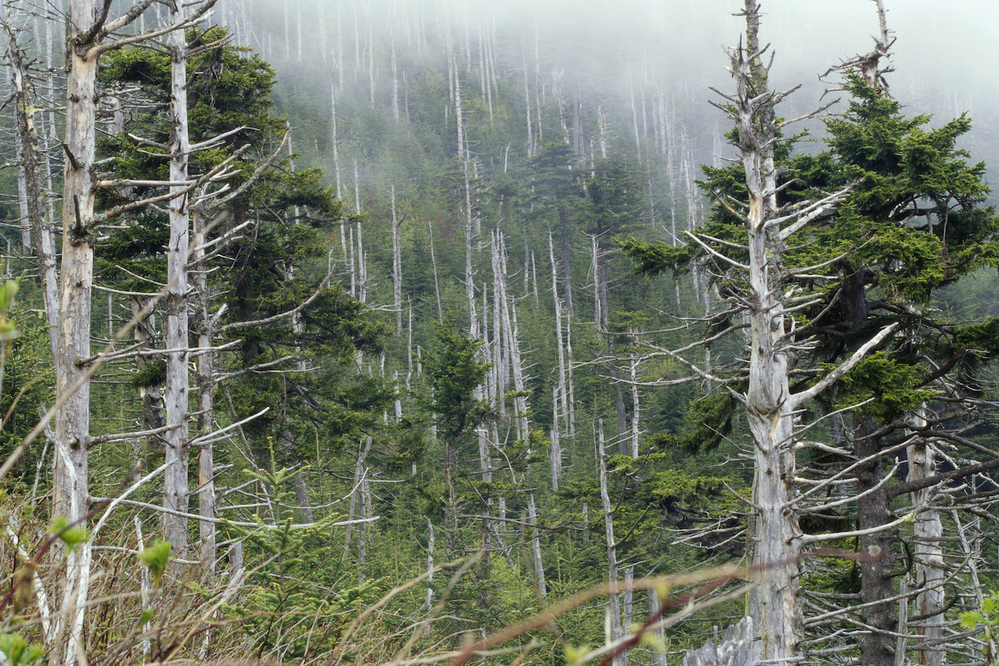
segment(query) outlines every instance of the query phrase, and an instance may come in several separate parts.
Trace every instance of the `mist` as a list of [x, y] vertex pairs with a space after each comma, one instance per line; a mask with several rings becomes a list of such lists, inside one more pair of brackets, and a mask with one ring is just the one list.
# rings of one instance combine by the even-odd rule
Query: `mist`
[[[500, 77], [515, 85], [526, 75], [537, 81], [540, 95], [561, 86], [576, 90], [590, 108], [618, 109], [623, 119], [636, 98], [664, 92], [681, 113], [699, 162], [717, 160], [718, 135], [727, 125], [727, 119], [708, 102], [718, 98], [709, 88], [725, 91], [731, 87], [726, 50], [737, 45], [744, 27], [739, 0], [528, 0], [435, 2], [428, 0], [233, 0], [223, 5], [222, 20], [233, 27], [240, 42], [257, 50], [282, 72], [319, 68], [340, 86], [367, 76], [386, 76], [397, 57], [400, 69], [442, 58], [446, 43], [465, 44], [467, 66], [474, 69], [471, 53], [491, 40]], [[968, 111], [975, 126], [964, 142], [975, 158], [991, 162], [999, 149], [995, 100], [999, 85], [986, 63], [992, 62], [991, 31], [999, 22], [999, 3], [983, 0], [961, 0], [945, 4], [932, 0], [885, 0], [889, 29], [896, 39], [891, 51], [890, 93], [913, 113], [929, 113], [941, 122]], [[874, 2], [865, 0], [765, 0], [761, 38], [772, 56], [771, 86], [781, 90], [802, 85], [778, 110], [787, 117], [802, 115], [835, 97], [822, 95], [838, 85], [836, 72], [823, 81], [818, 77], [835, 65], [871, 49], [878, 26]], [[809, 130], [821, 132], [821, 124], [813, 123]], [[323, 101], [329, 95], [316, 91]]]

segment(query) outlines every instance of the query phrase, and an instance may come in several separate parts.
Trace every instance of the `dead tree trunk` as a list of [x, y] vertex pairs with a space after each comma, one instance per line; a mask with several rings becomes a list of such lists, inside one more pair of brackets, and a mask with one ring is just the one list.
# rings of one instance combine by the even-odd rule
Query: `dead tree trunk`
[[214, 338], [206, 266], [204, 266], [206, 233], [202, 215], [195, 215], [193, 240], [195, 248], [194, 257], [197, 267], [193, 277], [195, 300], [195, 327], [198, 337], [198, 354], [195, 368], [196, 386], [198, 457], [198, 480], [199, 516], [204, 519], [199, 522], [202, 569], [209, 575], [214, 572], [216, 541], [216, 530], [214, 520], [217, 512], [214, 482], [214, 456], [213, 445], [208, 436], [214, 427], [213, 410], [213, 392], [215, 387], [214, 360], [211, 350]]
[[[913, 526], [913, 539], [915, 543], [915, 586], [922, 591], [915, 597], [915, 615], [920, 618], [918, 629], [919, 638], [915, 648], [920, 651], [919, 663], [929, 666], [942, 666], [947, 649], [943, 642], [944, 634], [944, 582], [946, 577], [942, 544], [943, 528], [939, 511], [931, 506], [915, 515]], [[909, 466], [908, 482], [916, 482], [936, 474], [936, 453], [933, 444], [917, 434], [907, 451]], [[936, 491], [935, 487], [926, 487], [912, 493], [913, 507], [927, 505]], [[925, 426], [925, 420], [920, 418], [915, 426]]]
[[[187, 111], [186, 35], [184, 30], [176, 30], [171, 35], [170, 53], [171, 61], [171, 144], [170, 176], [172, 197], [169, 207], [170, 238], [167, 249], [168, 279], [166, 302], [167, 313], [165, 334], [166, 354], [166, 384], [164, 392], [167, 430], [164, 435], [167, 469], [164, 475], [164, 532], [175, 553], [183, 557], [187, 547], [187, 519], [176, 514], [188, 512], [188, 404], [189, 382], [189, 328], [187, 302], [187, 269], [190, 221], [185, 194], [190, 150]], [[185, 17], [180, 2], [174, 2], [170, 15], [171, 23], [177, 24]]]
[[[617, 544], [615, 540], [613, 521], [613, 509], [610, 499], [608, 487], [608, 477], [603, 425], [602, 419], [598, 424], [598, 441], [599, 475], [600, 493], [604, 515], [608, 568], [608, 583], [610, 587], [608, 613], [609, 621], [608, 625], [609, 631], [608, 642], [613, 642], [622, 637], [624, 633], [621, 623], [620, 595], [617, 590], [618, 580]], [[622, 653], [614, 657], [613, 666], [626, 666], [626, 654]]]
[[[66, 400], [57, 418], [54, 493], [54, 514], [64, 516], [71, 522], [81, 519], [86, 512], [87, 492], [87, 449], [89, 438], [89, 384], [84, 377], [86, 369], [75, 362], [90, 356], [90, 320], [94, 241], [90, 227], [93, 218], [95, 186], [92, 165], [94, 160], [96, 115], [95, 92], [98, 53], [92, 47], [94, 37], [87, 32], [98, 14], [95, 0], [73, 0], [70, 4], [70, 19], [67, 25], [68, 60], [66, 123], [62, 261], [62, 275], [56, 363], [58, 395]], [[80, 388], [70, 392], [77, 383]]]
[[391, 233], [392, 245], [393, 268], [392, 272], [393, 288], [393, 304], [396, 314], [396, 335], [401, 335], [402, 329], [402, 268], [401, 245], [401, 225], [405, 218], [405, 213], [402, 220], [397, 218], [395, 188], [394, 183], [391, 187], [392, 229]]
[[26, 253], [33, 248], [37, 260], [50, 343], [53, 359], [57, 358], [58, 282], [52, 229], [45, 211], [45, 190], [42, 179], [42, 168], [48, 161], [44, 152], [39, 150], [39, 137], [35, 122], [35, 97], [34, 90], [16, 34], [7, 33], [8, 58], [11, 68], [17, 128], [17, 145], [19, 153], [19, 182], [23, 177], [23, 225], [27, 224], [30, 236], [23, 248]]
[[751, 599], [751, 611], [760, 633], [763, 660], [784, 663], [798, 658], [803, 635], [798, 559], [801, 551], [800, 532], [791, 502], [795, 467], [793, 443], [793, 409], [790, 401], [787, 356], [781, 346], [785, 332], [785, 317], [780, 286], [780, 241], [778, 230], [767, 224], [777, 213], [776, 182], [773, 148], [775, 133], [774, 96], [767, 91], [768, 73], [760, 59], [759, 18], [757, 0], [746, 0], [747, 46], [732, 53], [732, 70], [738, 84], [736, 97], [739, 144], [749, 198], [747, 227], [749, 254], [749, 295], [751, 328], [749, 386], [744, 398], [748, 423], [754, 446], [755, 466], [752, 499], [755, 506], [755, 531], [748, 536], [752, 541], [753, 563], [765, 572]]
[[[96, 103], [95, 91], [98, 59], [102, 53], [116, 45], [100, 43], [106, 36], [129, 25], [151, 4], [151, 0], [140, 2], [120, 18], [109, 22], [95, 0], [70, 0], [66, 27], [67, 97], [65, 113], [62, 268], [55, 358], [57, 404], [53, 485], [53, 515], [65, 517], [69, 524], [82, 525], [89, 509], [88, 472], [90, 378], [88, 365], [83, 361], [91, 356], [90, 346], [94, 235]], [[70, 553], [67, 562], [63, 601], [55, 644], [50, 651], [53, 662], [76, 663], [81, 641], [88, 593], [91, 551], [89, 542], [85, 542]]]
[[746, 617], [739, 623], [731, 626], [726, 630], [722, 639], [718, 642], [710, 641], [696, 651], [689, 653], [684, 657], [683, 666], [752, 666], [759, 663], [753, 639], [754, 635], [752, 617]]
[[534, 561], [534, 566], [538, 597], [543, 604], [547, 599], [547, 590], [545, 574], [542, 558], [542, 552], [537, 527], [537, 513], [535, 502], [534, 493], [529, 494], [528, 511], [528, 519], [532, 527], [532, 550]]

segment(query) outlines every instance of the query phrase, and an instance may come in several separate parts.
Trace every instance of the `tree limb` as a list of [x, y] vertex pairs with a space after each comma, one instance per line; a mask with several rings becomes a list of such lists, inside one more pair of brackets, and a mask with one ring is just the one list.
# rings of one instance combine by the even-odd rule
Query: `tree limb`
[[848, 359], [839, 366], [808, 389], [792, 395], [788, 398], [795, 409], [805, 402], [814, 398], [838, 380], [853, 368], [866, 356], [868, 352], [879, 344], [899, 326], [896, 321], [881, 331], [861, 347]]

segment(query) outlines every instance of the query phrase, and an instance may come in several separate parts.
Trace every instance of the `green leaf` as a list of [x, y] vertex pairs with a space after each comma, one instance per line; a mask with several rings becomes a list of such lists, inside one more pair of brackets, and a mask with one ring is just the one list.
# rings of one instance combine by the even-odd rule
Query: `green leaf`
[[0, 651], [5, 657], [10, 666], [29, 666], [42, 660], [45, 656], [45, 650], [36, 645], [29, 645], [19, 634], [2, 634], [0, 637]]
[[984, 618], [982, 614], [976, 611], [962, 613], [960, 616], [960, 623], [963, 629], [975, 629], [979, 623], [984, 621]]
[[0, 651], [4, 654], [11, 666], [18, 666], [21, 662], [22, 656], [27, 647], [26, 641], [19, 634], [5, 634], [0, 636]]
[[587, 646], [582, 646], [578, 647], [572, 645], [566, 644], [563, 649], [566, 662], [571, 665], [576, 664], [592, 650]]
[[161, 585], [163, 573], [165, 572], [168, 563], [171, 548], [170, 543], [161, 539], [157, 539], [153, 545], [147, 548], [138, 554], [139, 559], [145, 564], [153, 578], [154, 584], [157, 588]]
[[71, 550], [77, 546], [86, 542], [89, 538], [89, 533], [83, 526], [79, 525], [67, 527], [67, 519], [63, 516], [59, 516], [53, 522], [51, 532], [57, 535], [60, 540], [66, 545], [67, 549]]

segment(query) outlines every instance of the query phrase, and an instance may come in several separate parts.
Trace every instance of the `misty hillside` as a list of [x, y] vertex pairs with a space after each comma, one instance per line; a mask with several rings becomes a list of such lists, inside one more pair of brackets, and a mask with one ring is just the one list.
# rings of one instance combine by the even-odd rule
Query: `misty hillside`
[[0, 483], [5, 596], [0, 596], [0, 663], [319, 663], [673, 664], [738, 623], [761, 662], [854, 665], [981, 663], [994, 655], [997, 511], [996, 355], [999, 351], [999, 222], [990, 188], [999, 158], [987, 31], [999, 7], [971, 0], [953, 9], [928, 0], [812, 2], [631, 1], [201, 0], [191, 3], [3, 1], [5, 39], [3, 212], [7, 283], [0, 285]]

